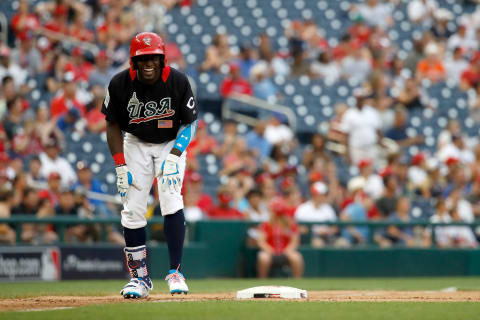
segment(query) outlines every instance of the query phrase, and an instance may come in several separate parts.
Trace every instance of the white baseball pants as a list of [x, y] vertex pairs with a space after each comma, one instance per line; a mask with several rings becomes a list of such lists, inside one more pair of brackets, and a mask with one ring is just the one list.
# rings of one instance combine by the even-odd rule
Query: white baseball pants
[[[121, 215], [121, 222], [124, 227], [131, 229], [136, 229], [146, 226], [147, 222], [145, 216], [147, 209], [147, 203], [149, 194], [155, 177], [161, 177], [161, 166], [174, 145], [175, 140], [164, 143], [158, 144], [143, 142], [132, 134], [126, 133], [124, 140], [124, 154], [127, 166], [132, 173], [138, 185], [141, 189], [140, 191], [132, 186], [129, 187]], [[159, 178], [158, 191], [161, 211], [163, 216], [173, 214], [179, 210], [184, 208], [183, 198], [180, 192], [172, 194], [168, 187], [164, 193], [162, 192]], [[179, 171], [183, 181], [186, 163], [186, 152], [183, 153], [178, 163]]]

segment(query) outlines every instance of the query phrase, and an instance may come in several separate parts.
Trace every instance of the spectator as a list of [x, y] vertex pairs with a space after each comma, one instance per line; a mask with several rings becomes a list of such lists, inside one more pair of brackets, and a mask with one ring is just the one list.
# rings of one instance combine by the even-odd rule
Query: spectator
[[[352, 195], [353, 202], [347, 205], [340, 214], [340, 221], [363, 222], [367, 221], [367, 213], [371, 208], [374, 202], [363, 191], [365, 184], [365, 179], [362, 177], [357, 177], [350, 180], [348, 184], [348, 188]], [[337, 241], [337, 245], [347, 247], [355, 244], [359, 245], [363, 245], [367, 243], [369, 234], [369, 228], [364, 226], [357, 227], [352, 226], [341, 229], [341, 238]]]
[[[459, 248], [478, 248], [478, 242], [470, 226], [450, 226], [445, 228], [448, 230], [446, 232], [448, 236], [449, 240], [450, 247]], [[452, 218], [452, 222], [464, 222], [460, 214], [461, 209], [457, 206], [452, 208], [451, 214]]]
[[256, 222], [264, 222], [269, 220], [269, 214], [268, 207], [265, 201], [262, 196], [262, 193], [260, 189], [253, 188], [246, 194], [246, 198], [248, 202], [248, 207], [245, 212], [248, 220]]
[[184, 194], [184, 208], [185, 220], [188, 222], [194, 222], [199, 221], [204, 219], [205, 215], [201, 208], [198, 206], [197, 202], [197, 197], [195, 193], [195, 192], [188, 188], [186, 188], [183, 194]]
[[257, 63], [257, 60], [255, 56], [255, 53], [252, 47], [248, 44], [244, 44], [240, 46], [239, 60], [237, 62], [239, 66], [241, 76], [246, 79], [248, 79], [250, 75], [252, 67]]
[[203, 180], [201, 175], [197, 172], [193, 172], [185, 176], [184, 192], [188, 194], [190, 203], [193, 204], [201, 210], [203, 214], [208, 214], [214, 206], [214, 203], [210, 195], [203, 191]]
[[292, 129], [286, 124], [286, 118], [283, 114], [277, 113], [270, 118], [266, 127], [264, 135], [265, 139], [272, 145], [280, 145], [280, 144], [289, 149], [293, 148], [294, 142], [294, 137]]
[[408, 18], [413, 22], [419, 24], [426, 24], [432, 21], [433, 16], [434, 17], [435, 13], [438, 9], [438, 3], [434, 0], [413, 0], [408, 3], [407, 10]]
[[311, 72], [314, 77], [318, 77], [324, 79], [331, 82], [335, 82], [340, 79], [341, 75], [341, 71], [340, 67], [337, 62], [333, 61], [330, 56], [329, 52], [324, 51], [319, 54], [316, 60], [312, 63], [311, 68]]
[[383, 183], [385, 186], [382, 196], [376, 200], [376, 206], [380, 214], [380, 218], [384, 219], [392, 216], [395, 211], [397, 204], [398, 196], [402, 193], [399, 189], [399, 184], [397, 176], [393, 174], [390, 170], [389, 172], [384, 172]]
[[365, 0], [365, 4], [360, 4], [357, 9], [359, 14], [365, 21], [368, 25], [373, 26], [378, 26], [385, 29], [393, 23], [393, 19], [391, 18], [392, 8], [390, 3], [382, 3], [378, 0]]
[[304, 264], [302, 255], [297, 251], [300, 241], [300, 237], [298, 231], [298, 226], [289, 217], [285, 215], [284, 206], [281, 200], [275, 200], [270, 206], [270, 220], [262, 224], [259, 229], [259, 235], [257, 241], [258, 246], [260, 250], [257, 257], [257, 274], [259, 278], [264, 278], [268, 277], [271, 269], [276, 267], [280, 267], [286, 265], [290, 266], [294, 278], [300, 278], [303, 273], [303, 266]]
[[419, 88], [416, 79], [410, 78], [405, 81], [405, 86], [399, 93], [397, 97], [397, 101], [403, 105], [409, 110], [422, 109], [426, 107], [422, 93], [421, 89]]
[[106, 123], [104, 119], [105, 117], [101, 112], [102, 105], [105, 98], [105, 92], [104, 88], [97, 85], [92, 87], [91, 92], [93, 95], [92, 101], [86, 106], [87, 113], [85, 119], [88, 130], [93, 133], [100, 133], [106, 131]]
[[59, 173], [61, 177], [62, 184], [66, 186], [73, 184], [78, 179], [73, 169], [69, 163], [66, 159], [60, 156], [61, 146], [60, 148], [60, 143], [55, 137], [51, 137], [44, 146], [45, 150], [40, 154], [40, 158], [42, 165], [41, 172], [42, 176], [46, 178], [50, 176], [50, 173], [55, 172]]
[[20, 96], [16, 96], [11, 100], [7, 104], [8, 112], [2, 123], [4, 129], [7, 137], [10, 141], [13, 140], [14, 136], [23, 133], [25, 124], [24, 114], [22, 106], [22, 102]]
[[220, 92], [223, 97], [227, 97], [233, 94], [239, 94], [252, 95], [253, 93], [251, 86], [247, 80], [241, 77], [240, 72], [239, 65], [231, 62], [230, 67], [230, 73], [228, 77], [224, 79], [221, 85]]
[[473, 152], [468, 148], [464, 142], [464, 139], [461, 134], [455, 134], [451, 136], [452, 141], [440, 148], [436, 156], [440, 162], [445, 162], [449, 159], [458, 159], [461, 163], [466, 164], [470, 164], [474, 162], [475, 156]]
[[426, 58], [419, 61], [416, 70], [416, 78], [419, 80], [428, 79], [434, 82], [445, 80], [446, 73], [445, 68], [441, 59], [440, 58], [440, 49], [438, 45], [432, 42], [427, 44], [425, 48], [425, 54]]
[[232, 58], [232, 54], [228, 42], [228, 38], [226, 34], [216, 34], [212, 40], [212, 45], [207, 48], [205, 55], [205, 60], [200, 66], [200, 71], [214, 71], [219, 72], [221, 67], [225, 64], [229, 63]]
[[211, 153], [215, 154], [219, 154], [219, 144], [217, 140], [212, 136], [208, 132], [207, 125], [204, 120], [199, 120], [197, 126], [197, 131], [195, 135], [194, 140], [189, 144], [188, 149], [187, 157], [194, 157], [198, 155], [203, 155]]
[[[28, 187], [23, 190], [22, 200], [20, 204], [12, 208], [10, 212], [13, 214], [32, 215], [36, 215], [39, 205], [39, 201], [37, 191]], [[22, 242], [33, 244], [38, 241], [36, 238], [37, 237], [36, 226], [35, 224], [22, 224], [21, 231], [21, 238]]]
[[314, 133], [311, 138], [311, 144], [307, 145], [304, 151], [303, 156], [302, 162], [305, 167], [310, 170], [314, 167], [315, 162], [321, 160], [326, 162], [331, 160], [330, 151], [326, 147], [326, 143], [327, 143], [326, 139], [322, 134], [318, 133]]
[[460, 81], [460, 88], [464, 90], [470, 89], [471, 88], [475, 88], [480, 82], [480, 54], [475, 54], [471, 60], [470, 63], [469, 67], [461, 74]]
[[35, 155], [30, 158], [28, 166], [27, 177], [27, 183], [29, 187], [36, 188], [38, 189], [40, 185], [45, 183], [45, 178], [41, 176], [40, 170], [42, 165], [39, 156]]
[[364, 192], [370, 197], [374, 200], [378, 199], [382, 194], [384, 190], [384, 185], [382, 180], [380, 176], [374, 172], [372, 164], [373, 164], [373, 161], [369, 159], [361, 159], [357, 164], [359, 171], [359, 176], [362, 176], [365, 180]]
[[395, 108], [395, 116], [394, 120], [393, 127], [386, 131], [384, 137], [391, 139], [397, 143], [401, 148], [405, 148], [415, 144], [419, 144], [423, 143], [425, 139], [423, 135], [417, 135], [413, 137], [409, 137], [407, 134], [408, 122], [408, 113], [406, 109], [403, 105], [397, 105]]
[[[73, 191], [68, 188], [62, 188], [60, 192], [59, 200], [58, 204], [55, 209], [55, 214], [59, 216], [63, 216], [80, 217], [81, 212], [80, 207], [75, 201]], [[88, 241], [92, 236], [92, 227], [88, 225], [74, 224], [76, 225], [67, 225], [67, 228], [65, 232], [65, 241], [69, 243], [84, 242]]]
[[444, 62], [446, 73], [447, 79], [452, 80], [459, 85], [461, 76], [466, 69], [467, 69], [469, 65], [467, 61], [463, 57], [463, 53], [461, 47], [457, 47], [453, 49], [452, 56]]
[[167, 7], [162, 1], [142, 0], [133, 3], [132, 8], [134, 14], [136, 19], [136, 30], [139, 32], [153, 32], [158, 33], [163, 31], [165, 22], [164, 18], [167, 11]]
[[[0, 190], [0, 218], [9, 218], [11, 215], [11, 206], [12, 192], [4, 188], [6, 186], [2, 183], [2, 187]], [[16, 233], [8, 224], [4, 223], [5, 224], [0, 224], [0, 243], [13, 245], [16, 241]]]
[[450, 21], [453, 20], [454, 16], [449, 10], [444, 8], [441, 8], [434, 11], [434, 22], [431, 28], [431, 32], [435, 37], [443, 42], [447, 40], [452, 34], [452, 32], [449, 26]]
[[69, 26], [68, 35], [80, 41], [87, 42], [93, 42], [95, 37], [92, 31], [88, 29], [85, 25], [87, 21], [87, 14], [79, 10], [75, 10], [73, 16], [73, 22]]
[[290, 39], [291, 45], [290, 53], [292, 58], [290, 65], [290, 77], [311, 76], [312, 74], [310, 67], [310, 65], [307, 61], [307, 54], [303, 47], [305, 43], [301, 40], [296, 38]]
[[111, 65], [111, 60], [108, 53], [104, 49], [97, 54], [95, 58], [95, 66], [89, 74], [89, 79], [88, 79], [90, 86], [99, 86], [104, 89], [107, 87], [109, 82], [115, 73], [115, 69]]
[[214, 219], [244, 219], [244, 215], [242, 213], [232, 206], [233, 196], [232, 191], [228, 187], [224, 186], [220, 186], [217, 191], [218, 201], [218, 205], [213, 207], [208, 213], [209, 218]]
[[270, 71], [267, 63], [262, 61], [255, 64], [250, 70], [250, 77], [253, 87], [253, 93], [255, 97], [268, 101], [270, 103], [276, 103], [278, 99], [278, 90], [273, 82], [270, 77]]
[[29, 4], [29, 0], [20, 0], [18, 3], [18, 10], [16, 14], [12, 18], [10, 24], [16, 38], [22, 41], [26, 39], [32, 32], [37, 31], [40, 26], [40, 22], [38, 18], [35, 14], [30, 12]]
[[[301, 204], [295, 211], [295, 220], [298, 222], [333, 222], [337, 221], [337, 216], [332, 206], [328, 202], [327, 193], [328, 195], [328, 188], [326, 184], [320, 181], [312, 184], [310, 188], [311, 199]], [[324, 247], [322, 246], [333, 244], [338, 230], [337, 226], [315, 225], [312, 228], [312, 245], [315, 247]]]
[[17, 64], [12, 61], [11, 56], [11, 51], [9, 47], [0, 44], [0, 79], [4, 79], [4, 77], [8, 75], [12, 77], [16, 88], [19, 88], [26, 83], [26, 81], [28, 74], [27, 70], [22, 68]]
[[342, 131], [348, 134], [348, 141], [349, 155], [351, 163], [357, 163], [363, 159], [369, 159], [374, 160], [378, 159], [378, 143], [380, 134], [379, 130], [381, 125], [380, 121], [380, 117], [377, 111], [370, 106], [366, 105], [365, 100], [367, 96], [367, 92], [362, 89], [357, 89], [354, 93], [356, 100], [356, 107], [348, 109], [343, 115], [341, 122], [341, 127]]
[[165, 57], [169, 64], [176, 68], [180, 70], [185, 70], [186, 66], [186, 63], [183, 56], [182, 52], [178, 46], [174, 41], [170, 41], [166, 32], [165, 32], [160, 33], [160, 34], [165, 44], [166, 57]]
[[58, 128], [64, 133], [70, 132], [74, 131], [77, 126], [77, 125], [81, 119], [81, 115], [79, 110], [75, 108], [71, 108], [73, 109], [70, 109], [65, 113], [58, 117], [57, 124], [57, 128]]
[[78, 101], [76, 96], [77, 92], [77, 84], [74, 80], [74, 74], [71, 72], [66, 72], [63, 81], [63, 91], [54, 98], [51, 102], [51, 106], [50, 115], [55, 118], [59, 117], [67, 113], [69, 109], [74, 108], [78, 109], [80, 111], [82, 118], [85, 114], [85, 106], [79, 101]]
[[19, 66], [23, 69], [27, 70], [29, 76], [32, 77], [43, 72], [44, 72], [44, 68], [41, 54], [35, 45], [35, 39], [32, 33], [28, 33], [25, 38], [21, 40], [17, 49], [12, 50], [11, 58], [14, 64]]
[[344, 58], [341, 62], [341, 67], [342, 77], [354, 79], [354, 80], [360, 83], [366, 80], [370, 74], [372, 70], [371, 59], [369, 51], [367, 49], [359, 47], [357, 44], [352, 49], [351, 53]]
[[[416, 246], [423, 245], [423, 239], [417, 239], [416, 238], [414, 227], [408, 226], [403, 227], [401, 226], [393, 226], [393, 225], [386, 228], [385, 233], [376, 235], [375, 240], [379, 243], [381, 247], [398, 246], [412, 247]], [[391, 216], [389, 220], [395, 222], [411, 222], [410, 211], [410, 207], [411, 207], [409, 198], [405, 197], [402, 197], [398, 199], [396, 207], [396, 212]], [[422, 241], [418, 244], [418, 240]]]
[[261, 159], [265, 159], [269, 156], [271, 152], [272, 146], [268, 140], [264, 136], [267, 124], [264, 120], [259, 120], [255, 125], [253, 129], [245, 137], [248, 148], [254, 151], [257, 157]]
[[475, 50], [477, 46], [477, 42], [469, 37], [467, 34], [467, 27], [464, 25], [460, 25], [457, 30], [457, 32], [450, 37], [447, 42], [447, 49], [452, 51], [456, 48], [460, 48], [463, 54], [470, 54], [474, 50]]
[[405, 60], [405, 66], [413, 75], [415, 72], [418, 64], [424, 57], [424, 49], [426, 44], [424, 43], [423, 39], [414, 39], [413, 42], [413, 49], [409, 51], [409, 52], [406, 59]]

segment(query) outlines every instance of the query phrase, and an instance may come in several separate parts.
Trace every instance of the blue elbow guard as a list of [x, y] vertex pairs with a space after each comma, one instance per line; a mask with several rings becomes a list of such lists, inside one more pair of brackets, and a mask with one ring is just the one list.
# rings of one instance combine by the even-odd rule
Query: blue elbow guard
[[185, 126], [180, 127], [180, 128], [179, 132], [175, 141], [174, 148], [178, 149], [179, 150], [183, 153], [193, 139], [194, 136], [196, 132], [197, 126], [197, 120], [195, 120], [195, 121]]

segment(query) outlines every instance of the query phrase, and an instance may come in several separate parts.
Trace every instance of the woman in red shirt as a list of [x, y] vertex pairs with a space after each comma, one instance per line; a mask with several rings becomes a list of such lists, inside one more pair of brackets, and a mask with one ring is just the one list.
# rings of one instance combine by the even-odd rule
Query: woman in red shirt
[[286, 203], [280, 198], [275, 198], [270, 204], [270, 221], [263, 223], [259, 228], [259, 235], [257, 241], [260, 250], [257, 259], [257, 273], [260, 278], [264, 278], [268, 276], [272, 266], [282, 265], [289, 263], [294, 277], [299, 278], [302, 276], [304, 263], [302, 255], [297, 250], [300, 242], [300, 238], [297, 225], [286, 213]]

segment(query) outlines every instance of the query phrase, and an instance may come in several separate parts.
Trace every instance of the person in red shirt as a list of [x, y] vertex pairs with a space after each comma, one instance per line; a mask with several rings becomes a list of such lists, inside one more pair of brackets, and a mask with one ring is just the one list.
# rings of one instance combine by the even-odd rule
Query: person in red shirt
[[203, 192], [202, 176], [196, 172], [186, 172], [185, 175], [182, 194], [189, 193], [196, 205], [198, 207], [202, 210], [202, 212], [206, 213], [210, 212], [213, 207], [214, 207], [214, 203], [212, 199], [209, 194]]
[[233, 197], [232, 193], [227, 186], [220, 186], [217, 191], [218, 199], [218, 205], [214, 207], [207, 213], [210, 219], [230, 219], [235, 220], [240, 219], [244, 219], [244, 215], [240, 211], [233, 207], [231, 205], [233, 201]]
[[35, 30], [40, 27], [40, 22], [38, 18], [34, 13], [30, 13], [28, 0], [20, 0], [18, 6], [18, 13], [14, 15], [11, 21], [11, 26], [15, 34], [16, 38], [23, 40], [27, 39], [27, 35], [31, 32]]
[[213, 137], [208, 134], [207, 126], [204, 120], [198, 120], [197, 129], [194, 139], [189, 145], [187, 149], [188, 153], [187, 152], [187, 157], [191, 158], [196, 156], [200, 154], [203, 155], [210, 153], [218, 154], [217, 153], [219, 150], [219, 142]]
[[259, 228], [259, 235], [257, 241], [258, 246], [260, 250], [257, 257], [257, 271], [258, 277], [263, 278], [267, 277], [272, 267], [276, 267], [280, 265], [288, 264], [291, 268], [294, 277], [298, 278], [302, 277], [304, 264], [303, 258], [297, 249], [300, 243], [300, 238], [297, 224], [286, 214], [286, 206], [284, 200], [277, 198], [271, 201], [269, 208], [270, 210], [270, 221], [263, 223]]
[[250, 95], [252, 95], [253, 91], [251, 86], [249, 82], [245, 79], [241, 77], [240, 73], [240, 69], [239, 65], [235, 63], [230, 63], [230, 75], [224, 79], [221, 85], [220, 92], [223, 97], [227, 97], [232, 94], [235, 93]]
[[460, 88], [464, 90], [471, 89], [469, 88], [474, 88], [480, 81], [480, 52], [477, 52], [471, 60], [470, 65], [461, 75], [460, 84]]
[[74, 76], [74, 81], [82, 81], [89, 82], [89, 75], [93, 70], [93, 65], [85, 60], [83, 50], [77, 47], [72, 50], [72, 57], [71, 61], [67, 62], [65, 66], [65, 71], [69, 72], [73, 72]]
[[76, 93], [77, 85], [74, 81], [74, 74], [71, 72], [66, 72], [64, 76], [63, 87], [63, 93], [55, 97], [51, 102], [51, 108], [50, 113], [52, 118], [57, 118], [65, 114], [69, 109], [74, 108], [78, 108], [83, 118], [85, 115], [85, 106], [76, 99]]

